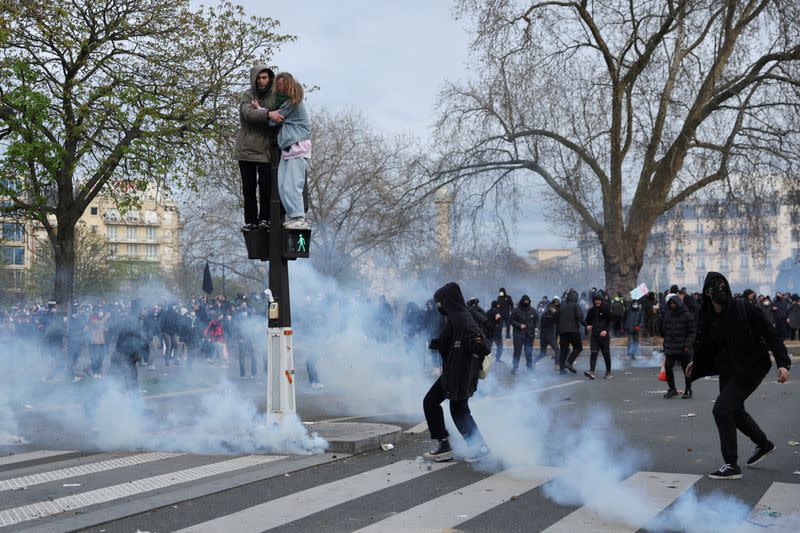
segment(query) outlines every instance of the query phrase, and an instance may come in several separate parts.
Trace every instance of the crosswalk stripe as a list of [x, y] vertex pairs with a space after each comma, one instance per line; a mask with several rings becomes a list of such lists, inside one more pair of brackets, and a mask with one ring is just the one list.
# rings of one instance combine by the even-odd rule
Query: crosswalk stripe
[[[614, 533], [619, 532], [634, 532], [645, 526], [648, 522], [672, 503], [686, 490], [703, 476], [688, 474], [662, 473], [651, 472], [638, 472], [621, 483], [619, 487], [635, 490], [637, 494], [642, 494], [645, 500], [646, 506], [638, 508], [635, 513], [626, 512], [625, 517], [619, 517], [620, 522], [612, 522], [602, 517], [595, 511], [586, 506], [578, 509], [543, 531], [547, 533], [571, 533], [575, 531], [585, 531]], [[604, 506], [601, 499], [599, 506]], [[609, 498], [615, 495], [604, 495]]]
[[184, 454], [178, 453], [146, 453], [114, 459], [51, 471], [34, 474], [0, 481], [0, 492], [18, 489], [44, 483], [116, 469], [176, 457]]
[[88, 506], [133, 496], [138, 494], [234, 471], [286, 458], [286, 456], [255, 456], [251, 455], [210, 464], [119, 484], [77, 494], [0, 511], [0, 528], [22, 522]]
[[793, 484], [778, 482], [773, 482], [753, 509], [744, 525], [736, 530], [740, 533], [747, 533], [768, 531], [772, 532], [789, 531], [796, 532], [800, 527], [800, 484]]
[[200, 532], [217, 533], [221, 531], [236, 531], [237, 533], [260, 532], [297, 520], [346, 502], [450, 466], [455, 463], [433, 463], [429, 471], [424, 464], [420, 464], [413, 460], [405, 460], [336, 481], [311, 488], [251, 507], [235, 513], [191, 526], [176, 533]]
[[12, 464], [57, 456], [74, 453], [76, 452], [73, 451], [42, 450], [31, 452], [0, 457], [0, 465], [5, 465]]
[[434, 499], [359, 530], [360, 533], [367, 533], [425, 530], [436, 531], [452, 528], [471, 518], [491, 509], [515, 496], [536, 488], [554, 477], [560, 469], [553, 467], [537, 467], [522, 469], [510, 469]]

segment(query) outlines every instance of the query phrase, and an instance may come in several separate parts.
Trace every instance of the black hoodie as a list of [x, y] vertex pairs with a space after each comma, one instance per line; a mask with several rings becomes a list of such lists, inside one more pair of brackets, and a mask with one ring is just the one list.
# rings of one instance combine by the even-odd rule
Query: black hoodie
[[[523, 336], [534, 336], [537, 323], [538, 323], [538, 314], [535, 308], [532, 307], [530, 299], [528, 295], [523, 295], [518, 304], [511, 313], [510, 322], [514, 329], [514, 335]], [[527, 302], [527, 306], [522, 304]], [[525, 325], [524, 329], [520, 326]]]
[[[662, 320], [662, 334], [664, 338], [664, 350], [666, 356], [673, 357], [690, 356], [694, 345], [696, 334], [696, 321], [694, 316], [687, 308], [679, 295], [671, 295], [667, 301], [667, 305]], [[677, 308], [673, 311], [669, 305], [670, 300], [676, 304]]]
[[[772, 364], [769, 352], [771, 351], [778, 367], [789, 369], [792, 364], [784, 343], [778, 338], [773, 325], [768, 322], [762, 312], [742, 299], [734, 299], [730, 293], [730, 288], [726, 278], [721, 273], [709, 272], [706, 277], [703, 289], [703, 298], [699, 314], [699, 321], [692, 373], [692, 381], [710, 375], [727, 375], [744, 385], [757, 384], [764, 378]], [[715, 313], [710, 297], [706, 293], [712, 282], [719, 279], [724, 280], [728, 288], [728, 303], [719, 314]]]
[[449, 282], [434, 293], [434, 301], [444, 309], [446, 319], [435, 344], [443, 359], [442, 374], [440, 379], [448, 400], [464, 400], [469, 398], [476, 390], [483, 359], [490, 351], [489, 345], [473, 318], [464, 301], [462, 293], [457, 283]]
[[578, 294], [574, 291], [570, 291], [566, 297], [566, 302], [561, 305], [559, 311], [558, 330], [560, 334], [569, 333], [580, 333], [580, 326], [585, 324], [582, 310], [578, 302]]

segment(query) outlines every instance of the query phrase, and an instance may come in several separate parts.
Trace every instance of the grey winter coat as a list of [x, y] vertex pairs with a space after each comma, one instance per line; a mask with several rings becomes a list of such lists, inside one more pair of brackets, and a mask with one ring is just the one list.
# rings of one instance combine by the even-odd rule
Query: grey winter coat
[[[240, 127], [237, 133], [233, 156], [236, 161], [265, 162], [270, 162], [270, 140], [274, 139], [277, 133], [275, 128], [270, 127], [268, 113], [275, 103], [275, 98], [273, 82], [275, 73], [266, 65], [260, 64], [254, 66], [250, 72], [250, 88], [241, 94], [239, 106]], [[256, 98], [258, 94], [256, 83], [257, 75], [263, 71], [267, 71], [270, 76], [270, 82], [267, 89], [260, 97]], [[258, 110], [250, 105], [253, 99], [257, 99], [261, 106]]]

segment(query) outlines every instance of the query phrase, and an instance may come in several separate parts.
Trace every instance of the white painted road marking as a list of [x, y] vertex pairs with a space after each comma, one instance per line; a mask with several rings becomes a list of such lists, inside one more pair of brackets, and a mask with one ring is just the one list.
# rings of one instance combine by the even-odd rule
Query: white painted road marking
[[[638, 472], [618, 485], [623, 489], [633, 489], [643, 496], [645, 507], [638, 508], [636, 514], [625, 511], [625, 516], [614, 517], [607, 514], [603, 517], [587, 506], [581, 507], [543, 531], [549, 533], [572, 533], [576, 531], [606, 532], [611, 533], [638, 531], [702, 477], [698, 475], [649, 472]], [[598, 506], [606, 511], [602, 498], [617, 497], [613, 494], [598, 495]]]
[[554, 477], [561, 470], [554, 467], [537, 467], [517, 470], [508, 470], [477, 482], [397, 514], [387, 519], [375, 523], [358, 531], [362, 533], [369, 533], [405, 531], [439, 531], [454, 528], [460, 524], [509, 500], [513, 496], [520, 495], [545, 483]]
[[736, 531], [742, 533], [765, 532], [763, 531], [794, 533], [800, 530], [800, 484], [794, 484], [774, 482], [765, 493], [753, 509], [747, 519], [747, 523]]
[[18, 489], [44, 483], [97, 473], [120, 468], [176, 457], [184, 454], [176, 453], [146, 453], [114, 459], [51, 471], [34, 474], [0, 481], [0, 491], [5, 491]]
[[12, 455], [0, 457], [0, 465], [5, 465], [51, 457], [68, 454], [75, 453], [77, 452], [72, 451], [40, 450], [32, 452]]
[[139, 494], [238, 470], [286, 458], [286, 456], [255, 456], [251, 455], [207, 465], [123, 483], [103, 488], [5, 510], [0, 512], [0, 527], [3, 527], [88, 506], [133, 496]]
[[199, 532], [217, 533], [223, 531], [234, 531], [238, 533], [261, 532], [311, 515], [335, 506], [398, 484], [450, 466], [455, 463], [431, 463], [432, 469], [428, 470], [425, 464], [420, 464], [412, 460], [405, 460], [343, 479], [314, 487], [231, 514], [192, 526], [178, 531], [177, 533]]

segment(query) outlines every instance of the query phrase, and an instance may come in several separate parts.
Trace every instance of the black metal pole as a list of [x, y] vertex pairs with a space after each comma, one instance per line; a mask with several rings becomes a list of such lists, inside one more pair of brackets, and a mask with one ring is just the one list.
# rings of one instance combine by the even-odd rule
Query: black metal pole
[[280, 150], [275, 146], [271, 151], [270, 210], [269, 268], [268, 282], [269, 288], [278, 303], [278, 319], [269, 319], [269, 327], [291, 327], [291, 314], [288, 269], [288, 260], [283, 255], [283, 246], [284, 236], [282, 222], [282, 208], [278, 190], [278, 166], [280, 159]]

